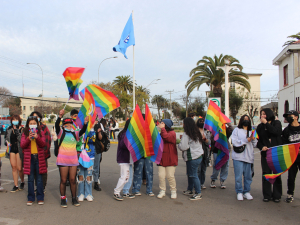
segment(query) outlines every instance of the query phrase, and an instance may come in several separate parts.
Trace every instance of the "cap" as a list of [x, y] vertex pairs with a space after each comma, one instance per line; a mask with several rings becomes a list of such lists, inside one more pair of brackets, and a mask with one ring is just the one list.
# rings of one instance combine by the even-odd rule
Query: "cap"
[[65, 120], [64, 118], [62, 122], [63, 124], [64, 125], [70, 123], [72, 124], [73, 122], [71, 118], [65, 118]]
[[299, 117], [299, 113], [298, 112], [294, 110], [291, 110], [286, 113], [282, 115], [284, 116], [282, 117], [287, 117], [289, 115], [294, 115], [298, 117]]

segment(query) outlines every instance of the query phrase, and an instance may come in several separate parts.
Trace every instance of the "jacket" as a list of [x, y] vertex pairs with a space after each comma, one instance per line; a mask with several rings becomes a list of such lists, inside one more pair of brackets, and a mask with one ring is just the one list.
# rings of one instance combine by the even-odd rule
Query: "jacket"
[[282, 128], [281, 122], [279, 120], [275, 120], [270, 123], [262, 124], [264, 123], [259, 124], [256, 130], [259, 138], [258, 140], [257, 147], [260, 149], [262, 158], [263, 157], [266, 157], [266, 151], [261, 151], [264, 146], [268, 147], [268, 148], [280, 145], [284, 144], [283, 143], [281, 138]]
[[167, 132], [165, 128], [162, 128], [161, 131], [161, 136], [163, 140], [164, 145], [163, 150], [163, 152], [160, 164], [159, 165], [164, 167], [171, 166], [177, 166], [178, 164], [178, 156], [176, 144], [176, 134], [174, 130]]
[[118, 136], [118, 140], [117, 157], [117, 163], [130, 163], [131, 159], [130, 161], [131, 156], [129, 151], [126, 145], [125, 144], [124, 140], [125, 136], [125, 133], [122, 133], [122, 134]]
[[[23, 132], [21, 139], [21, 145], [20, 145], [23, 150], [24, 154], [24, 159], [23, 163], [24, 167], [24, 174], [30, 175], [31, 161], [31, 141]], [[47, 173], [47, 169], [46, 164], [44, 147], [45, 145], [45, 139], [44, 134], [42, 131], [40, 136], [38, 133], [38, 137], [36, 140], [37, 148], [38, 152], [39, 168], [39, 174], [42, 174]]]
[[196, 142], [194, 141], [184, 132], [180, 142], [178, 146], [179, 150], [183, 151], [182, 152], [182, 156], [185, 162], [200, 158], [203, 154], [203, 150], [202, 145], [203, 144], [198, 141]]
[[289, 124], [283, 131], [282, 134], [282, 138], [283, 144], [288, 144], [300, 142], [300, 126], [294, 127]]
[[[23, 151], [21, 147], [20, 146], [22, 131], [23, 129], [22, 128], [17, 130], [18, 131], [17, 136], [18, 143], [17, 143], [19, 155], [20, 159], [23, 160]], [[11, 142], [11, 140], [10, 140], [12, 132], [13, 132], [13, 127], [11, 126], [7, 129], [5, 139], [5, 143], [7, 140], [10, 144]], [[6, 158], [10, 158], [10, 156], [7, 152], [6, 154]]]
[[49, 130], [47, 126], [41, 123], [40, 127], [42, 131], [43, 133], [44, 131], [45, 140], [45, 144], [44, 148], [46, 160], [47, 159], [51, 157], [50, 149], [51, 147], [51, 135]]

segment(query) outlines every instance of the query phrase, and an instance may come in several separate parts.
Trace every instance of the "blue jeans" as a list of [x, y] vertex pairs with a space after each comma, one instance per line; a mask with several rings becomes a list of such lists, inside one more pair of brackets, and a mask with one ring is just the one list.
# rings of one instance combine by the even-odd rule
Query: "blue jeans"
[[123, 188], [123, 194], [129, 194], [129, 191], [132, 184], [133, 176], [133, 171], [132, 164], [130, 164], [129, 171], [129, 179], [128, 181]]
[[193, 188], [195, 188], [195, 193], [200, 194], [201, 192], [201, 186], [199, 178], [197, 173], [198, 169], [199, 166], [202, 160], [202, 157], [200, 157], [200, 158], [192, 160], [186, 162], [187, 173], [188, 179], [188, 186], [187, 190], [192, 191], [193, 191]]
[[220, 168], [222, 169], [216, 170], [215, 168], [215, 164], [217, 156], [217, 153], [214, 153], [214, 160], [213, 173], [211, 177], [211, 181], [212, 180], [214, 181], [218, 179], [219, 171], [220, 173], [220, 181], [223, 182], [227, 179], [228, 175], [229, 164], [229, 160]]
[[[248, 192], [250, 192], [250, 188], [252, 181], [252, 174], [251, 163], [244, 162], [236, 160], [233, 160], [234, 171], [235, 175], [235, 188], [237, 195], [238, 193], [242, 193], [244, 194]], [[244, 190], [243, 187], [243, 183], [242, 185], [243, 177], [244, 175]]]
[[[93, 196], [92, 195], [92, 191], [93, 173], [93, 166], [89, 167], [90, 168], [85, 168], [81, 165], [79, 164], [78, 168], [77, 166], [78, 174], [77, 173], [78, 179], [77, 178], [78, 183], [78, 197], [82, 194], [83, 194], [85, 198], [89, 195]], [[90, 181], [87, 180], [88, 176], [90, 179]], [[91, 159], [92, 161], [94, 160], [92, 159]]]
[[37, 193], [36, 193], [38, 202], [39, 201], [44, 201], [44, 189], [43, 185], [42, 174], [39, 174], [39, 164], [38, 155], [31, 155], [30, 171], [30, 175], [28, 175], [28, 201], [35, 201], [34, 184], [34, 177], [36, 176], [37, 189]]
[[202, 160], [199, 166], [198, 167], [198, 175], [200, 182], [201, 185], [204, 185], [205, 182], [206, 172], [207, 167], [205, 161]]
[[143, 173], [143, 169], [145, 165], [146, 171], [146, 182], [147, 180], [146, 188], [146, 192], [147, 194], [151, 192], [152, 192], [153, 178], [153, 162], [146, 158], [142, 158], [140, 159], [134, 163], [134, 169], [133, 184], [132, 193], [140, 192], [142, 181]]
[[93, 173], [93, 178], [94, 182], [98, 182], [99, 184], [99, 176], [100, 166], [100, 162], [102, 154], [102, 153], [97, 154], [96, 152], [94, 159], [93, 171], [92, 175]]

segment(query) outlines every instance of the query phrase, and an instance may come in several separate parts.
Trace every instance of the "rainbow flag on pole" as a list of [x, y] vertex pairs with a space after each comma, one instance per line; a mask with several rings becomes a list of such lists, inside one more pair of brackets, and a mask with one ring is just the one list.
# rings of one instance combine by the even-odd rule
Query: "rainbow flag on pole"
[[79, 87], [82, 83], [83, 81], [80, 79], [85, 69], [86, 68], [74, 67], [69, 67], [64, 71], [63, 75], [64, 77], [68, 88], [70, 99], [72, 98], [75, 100], [79, 100], [79, 96], [78, 95], [79, 91]]
[[273, 147], [267, 150], [267, 154], [266, 159], [269, 167], [273, 172], [275, 174], [267, 174], [263, 175], [266, 180], [273, 184], [278, 176], [279, 176], [289, 170], [289, 169], [293, 164], [297, 158], [299, 151], [299, 143], [294, 143], [296, 144], [292, 144], [277, 146]]
[[256, 130], [255, 131], [254, 127], [252, 127], [252, 133], [253, 137], [256, 137], [254, 138], [259, 139], [259, 137]]

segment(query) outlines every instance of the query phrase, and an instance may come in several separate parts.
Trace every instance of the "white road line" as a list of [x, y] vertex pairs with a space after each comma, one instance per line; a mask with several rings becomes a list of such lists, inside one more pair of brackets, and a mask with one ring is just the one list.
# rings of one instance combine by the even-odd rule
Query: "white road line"
[[23, 222], [22, 220], [13, 219], [9, 218], [6, 218], [0, 217], [0, 221], [1, 225], [3, 223], [9, 225], [17, 225]]

